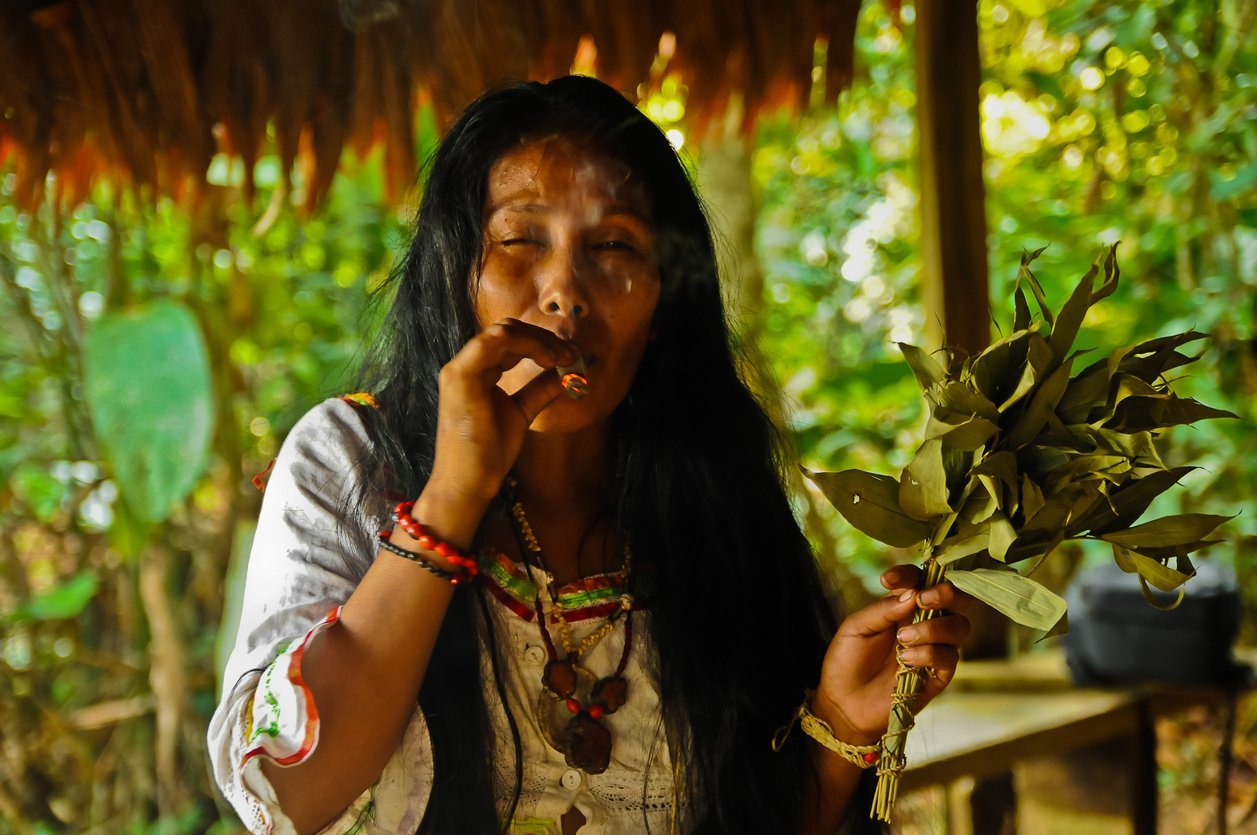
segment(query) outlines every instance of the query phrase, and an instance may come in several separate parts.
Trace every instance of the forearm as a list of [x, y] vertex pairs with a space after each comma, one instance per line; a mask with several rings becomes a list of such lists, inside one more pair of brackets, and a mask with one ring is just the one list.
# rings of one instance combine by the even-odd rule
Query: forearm
[[[284, 811], [300, 833], [313, 832], [333, 819], [378, 778], [412, 717], [431, 655], [454, 588], [447, 582], [389, 552], [381, 553], [342, 609], [341, 618], [308, 646], [300, 669], [319, 712], [319, 742], [303, 763], [284, 767], [264, 758], [261, 765]], [[465, 502], [443, 502], [425, 493], [416, 504], [414, 515], [436, 534], [463, 549], [470, 543], [484, 509]], [[400, 528], [393, 532], [393, 542], [410, 551], [419, 548]]]
[[819, 784], [819, 790], [813, 785], [809, 785], [805, 795], [802, 833], [806, 835], [834, 835], [844, 819], [857, 789], [863, 771], [822, 746], [808, 737], [807, 742]]
[[[848, 815], [854, 811], [850, 808], [865, 770], [805, 733], [804, 735], [818, 785], [809, 785], [805, 798], [803, 833], [807, 835], [834, 835]], [[824, 698], [820, 693], [812, 698], [811, 713], [826, 724], [836, 739], [854, 746], [869, 746], [875, 744], [881, 736], [877, 732], [860, 732], [847, 721], [844, 711]]]

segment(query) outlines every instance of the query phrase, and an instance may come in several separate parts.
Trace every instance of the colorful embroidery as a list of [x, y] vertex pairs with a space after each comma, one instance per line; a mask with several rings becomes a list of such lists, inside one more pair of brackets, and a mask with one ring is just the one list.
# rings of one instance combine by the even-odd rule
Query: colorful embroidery
[[[537, 590], [523, 568], [501, 552], [486, 546], [479, 556], [480, 573], [477, 579], [489, 592], [515, 614], [525, 620], [531, 621], [534, 617], [533, 605]], [[615, 572], [585, 577], [562, 586], [557, 592], [558, 600], [562, 606], [566, 620], [572, 622], [604, 617], [619, 608], [621, 596], [625, 593], [623, 574]], [[548, 621], [558, 623], [557, 616], [552, 611]], [[633, 609], [644, 608], [635, 600]]]
[[265, 493], [266, 485], [266, 479], [274, 468], [277, 458], [272, 458], [265, 469], [252, 477], [251, 482], [256, 489], [261, 493]]
[[[288, 681], [301, 695], [304, 700], [305, 711], [304, 734], [298, 749], [291, 755], [278, 757], [267, 751], [265, 742], [252, 748], [243, 755], [241, 762], [241, 768], [251, 759], [265, 753], [281, 766], [301, 762], [313, 748], [317, 740], [319, 725], [319, 717], [313, 697], [301, 674], [301, 663], [306, 647], [313, 636], [323, 628], [335, 623], [339, 618], [341, 610], [339, 606], [332, 609], [324, 619], [309, 630], [296, 648], [292, 649], [287, 670]], [[252, 744], [262, 735], [278, 738], [281, 734], [279, 723], [279, 702], [273, 690], [272, 675], [279, 660], [291, 645], [282, 649], [265, 673], [260, 688], [270, 710], [270, 724], [256, 728], [247, 737]], [[254, 719], [250, 709], [250, 725]]]
[[379, 404], [372, 394], [368, 392], [359, 392], [343, 395], [339, 399], [344, 401], [378, 410]]
[[511, 822], [510, 835], [550, 835], [554, 830], [555, 822], [549, 819], [539, 818], [514, 818]]

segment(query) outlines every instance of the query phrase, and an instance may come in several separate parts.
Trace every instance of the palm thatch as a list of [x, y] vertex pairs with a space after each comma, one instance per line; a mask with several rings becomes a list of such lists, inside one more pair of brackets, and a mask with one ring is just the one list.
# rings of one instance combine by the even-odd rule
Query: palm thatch
[[13, 166], [18, 204], [29, 209], [43, 200], [48, 173], [52, 173], [56, 202], [73, 206], [85, 198], [94, 179], [106, 177], [151, 198], [169, 194], [181, 202], [197, 200], [213, 155], [224, 152], [244, 160], [246, 197], [253, 196], [252, 165], [272, 137], [286, 175], [300, 165], [309, 209], [325, 194], [346, 145], [362, 154], [382, 143], [389, 197], [404, 194], [415, 172], [414, 108], [428, 102], [442, 126], [483, 89], [502, 80], [553, 77], [570, 71], [579, 50], [602, 79], [631, 94], [652, 88], [667, 71], [688, 87], [688, 127], [698, 134], [734, 100], [740, 102], [747, 130], [761, 112], [804, 106], [813, 83], [816, 44], [829, 44], [823, 73], [825, 96], [832, 100], [851, 78], [853, 37], [860, 0], [742, 0], [647, 0], [631, 3], [602, 0], [108, 0], [14, 0], [0, 4], [0, 53], [7, 57], [0, 78], [0, 164]]

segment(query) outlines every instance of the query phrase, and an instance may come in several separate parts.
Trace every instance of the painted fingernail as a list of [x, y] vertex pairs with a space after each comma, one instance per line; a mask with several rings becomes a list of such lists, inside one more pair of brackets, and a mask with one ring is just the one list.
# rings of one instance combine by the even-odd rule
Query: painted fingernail
[[906, 602], [914, 597], [917, 591], [910, 589], [903, 592], [899, 597], [899, 602]]
[[899, 630], [896, 637], [902, 643], [907, 643], [915, 639], [917, 635], [916, 629], [910, 627], [906, 627]]

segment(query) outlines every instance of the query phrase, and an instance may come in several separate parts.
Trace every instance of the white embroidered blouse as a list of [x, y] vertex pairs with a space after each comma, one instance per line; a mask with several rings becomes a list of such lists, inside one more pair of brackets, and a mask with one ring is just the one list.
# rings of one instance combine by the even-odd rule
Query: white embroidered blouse
[[[329, 399], [304, 415], [285, 441], [269, 480], [249, 561], [239, 631], [224, 673], [224, 692], [210, 725], [208, 743], [214, 779], [250, 832], [283, 835], [294, 832], [259, 764], [263, 756], [283, 765], [303, 762], [319, 743], [318, 706], [301, 678], [303, 650], [335, 619], [376, 553], [375, 533], [391, 527], [388, 501], [382, 496], [376, 512], [350, 511], [369, 442], [361, 418], [347, 401]], [[649, 831], [670, 833], [673, 816], [673, 761], [661, 720], [659, 696], [650, 664], [648, 613], [635, 612], [632, 644], [624, 674], [631, 684], [625, 706], [602, 719], [613, 737], [610, 766], [596, 775], [567, 766], [564, 755], [546, 743], [538, 718], [543, 668], [549, 657], [532, 611], [535, 592], [540, 595], [543, 616], [550, 617], [549, 577], [533, 568], [536, 584], [508, 557], [496, 555], [481, 563], [484, 585], [461, 589], [458, 593], [486, 594], [499, 650], [506, 659], [505, 692], [520, 733], [523, 753], [522, 792], [509, 830], [520, 835], [558, 835], [560, 818], [574, 806], [586, 819], [580, 835]], [[426, 808], [433, 779], [431, 744], [422, 712], [417, 707], [401, 741], [378, 780], [322, 832], [415, 833]], [[576, 642], [599, 626], [616, 577], [603, 574], [557, 590]], [[485, 694], [499, 744], [495, 790], [500, 818], [505, 818], [514, 784], [514, 754], [505, 713], [495, 691]], [[600, 676], [615, 670], [624, 647], [625, 630], [619, 625], [585, 655], [581, 665]], [[492, 681], [489, 654], [481, 641], [482, 680]]]

